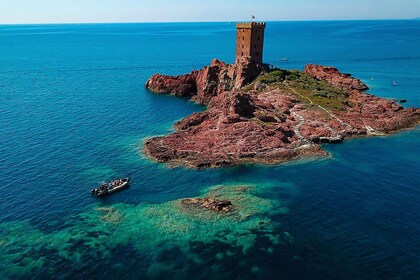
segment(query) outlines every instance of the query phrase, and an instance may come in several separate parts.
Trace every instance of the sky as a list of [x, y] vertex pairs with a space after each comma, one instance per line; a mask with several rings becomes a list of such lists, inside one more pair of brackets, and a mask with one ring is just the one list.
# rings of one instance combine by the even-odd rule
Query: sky
[[254, 14], [257, 20], [273, 21], [296, 20], [337, 20], [360, 19], [403, 19], [420, 17], [420, 0], [253, 0], [121, 0], [0, 0], [0, 24], [41, 23], [86, 23], [109, 22], [174, 22], [219, 21], [232, 21], [249, 20]]

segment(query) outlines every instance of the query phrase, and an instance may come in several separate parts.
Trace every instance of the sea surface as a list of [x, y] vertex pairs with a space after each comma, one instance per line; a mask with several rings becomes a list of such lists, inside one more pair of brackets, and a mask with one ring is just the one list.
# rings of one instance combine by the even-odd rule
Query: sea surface
[[[209, 64], [214, 57], [232, 64], [235, 53], [235, 25], [231, 23], [158, 23], [150, 24], [0, 25], [0, 279], [354, 279], [420, 279], [420, 127], [390, 136], [350, 140], [340, 144], [323, 146], [331, 154], [324, 158], [312, 158], [275, 166], [250, 165], [201, 171], [169, 166], [151, 161], [143, 154], [142, 145], [147, 138], [172, 132], [174, 122], [192, 113], [206, 109], [184, 99], [154, 94], [143, 88], [146, 81], [153, 73], [182, 74]], [[394, 21], [267, 22], [264, 61], [284, 69], [302, 69], [308, 62], [334, 66], [361, 79], [370, 86], [370, 93], [386, 98], [409, 100], [404, 106], [420, 107], [420, 21]], [[177, 200], [208, 193], [237, 200], [241, 208], [237, 216], [193, 215], [181, 209]], [[104, 199], [93, 198], [88, 191], [102, 181], [130, 175], [132, 183], [129, 189]]]

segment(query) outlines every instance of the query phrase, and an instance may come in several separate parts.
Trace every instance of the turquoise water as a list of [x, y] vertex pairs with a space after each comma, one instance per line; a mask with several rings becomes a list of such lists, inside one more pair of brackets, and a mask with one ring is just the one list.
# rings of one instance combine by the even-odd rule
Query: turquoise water
[[[182, 99], [152, 94], [144, 89], [144, 83], [153, 73], [180, 74], [205, 66], [215, 57], [228, 62], [234, 62], [235, 25], [227, 23], [180, 23], [172, 24], [30, 25], [0, 26], [0, 236], [0, 279], [84, 279], [88, 278], [127, 279], [152, 278], [191, 279], [416, 279], [420, 273], [420, 132], [418, 128], [391, 136], [351, 140], [339, 145], [325, 145], [330, 157], [295, 162], [278, 166], [254, 165], [202, 171], [168, 167], [148, 160], [142, 152], [142, 142], [148, 137], [170, 133], [175, 121], [204, 108]], [[416, 21], [345, 21], [341, 22], [268, 22], [266, 33], [265, 62], [287, 69], [302, 69], [306, 63], [333, 65], [360, 78], [370, 86], [373, 94], [388, 98], [408, 99], [404, 106], [420, 106], [420, 48], [420, 23]], [[203, 195], [208, 192], [233, 200], [242, 207], [238, 214], [224, 217], [181, 211], [177, 199]], [[101, 200], [96, 199], [88, 192], [97, 182], [118, 176], [130, 176], [133, 182], [130, 189]], [[394, 79], [399, 86], [391, 86]]]

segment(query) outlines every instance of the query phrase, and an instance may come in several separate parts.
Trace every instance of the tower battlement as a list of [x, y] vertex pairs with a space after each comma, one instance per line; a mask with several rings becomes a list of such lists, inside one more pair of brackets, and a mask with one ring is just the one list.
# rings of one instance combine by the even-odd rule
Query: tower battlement
[[262, 66], [263, 62], [264, 31], [266, 26], [266, 22], [244, 22], [236, 24], [237, 31], [236, 50], [236, 64], [240, 61], [242, 57], [251, 57], [251, 61], [258, 65]]
[[236, 24], [236, 28], [245, 28], [260, 27], [264, 28], [266, 27], [266, 23], [264, 22], [241, 22]]

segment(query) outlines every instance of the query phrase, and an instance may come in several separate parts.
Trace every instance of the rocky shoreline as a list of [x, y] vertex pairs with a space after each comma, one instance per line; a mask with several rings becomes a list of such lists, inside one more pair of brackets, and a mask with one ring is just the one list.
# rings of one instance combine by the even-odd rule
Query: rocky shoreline
[[305, 67], [304, 72], [262, 68], [254, 65], [246, 59], [232, 66], [214, 59], [209, 67], [180, 76], [153, 75], [146, 83], [146, 88], [156, 93], [187, 97], [196, 103], [207, 105], [207, 111], [195, 113], [174, 124], [177, 132], [165, 136], [155, 137], [146, 141], [144, 147], [145, 153], [157, 161], [196, 168], [218, 167], [246, 163], [260, 163], [273, 164], [309, 156], [324, 156], [328, 154], [319, 145], [324, 142], [336, 143], [348, 138], [369, 135], [382, 135], [413, 127], [420, 123], [420, 108], [403, 108], [394, 101], [374, 96], [363, 92], [369, 88], [364, 83], [348, 74], [341, 73], [335, 68], [310, 64]]

